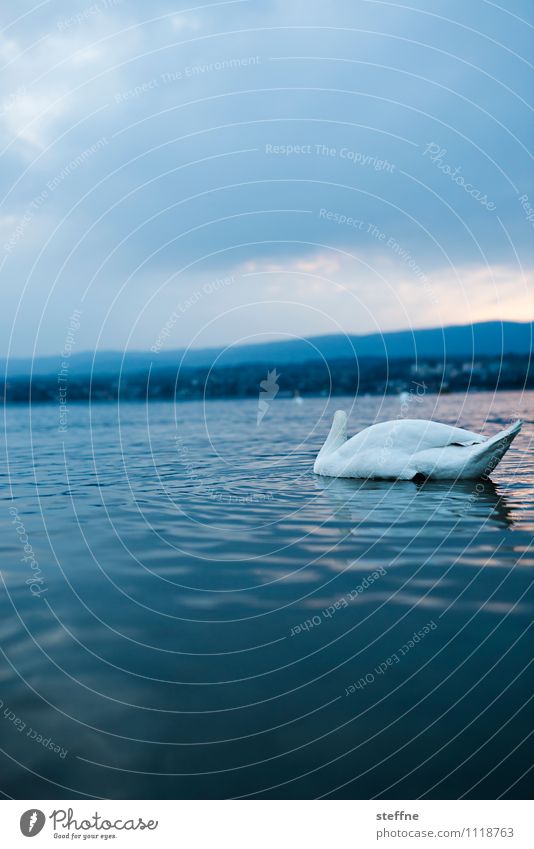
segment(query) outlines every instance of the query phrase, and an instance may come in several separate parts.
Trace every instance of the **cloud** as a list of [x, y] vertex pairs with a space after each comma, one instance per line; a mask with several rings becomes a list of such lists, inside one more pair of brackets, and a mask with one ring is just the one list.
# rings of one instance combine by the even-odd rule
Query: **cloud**
[[[0, 55], [7, 61], [3, 73], [2, 100], [0, 118], [8, 143], [14, 145], [14, 152], [26, 160], [32, 160], [35, 155], [52, 145], [62, 146], [57, 137], [93, 106], [102, 105], [102, 96], [105, 90], [105, 84], [91, 81], [107, 71], [107, 83], [118, 76], [114, 69], [136, 44], [136, 37], [126, 32], [120, 39], [110, 40], [114, 30], [112, 19], [103, 13], [83, 16], [83, 10], [78, 21], [75, 16], [55, 19], [33, 41], [31, 29], [24, 31], [18, 40], [14, 37], [0, 40]], [[85, 8], [86, 13], [97, 7]], [[68, 146], [68, 140], [62, 144]]]
[[[497, 6], [473, 4], [450, 0], [444, 21], [430, 0], [422, 0], [419, 10], [379, 3], [259, 2], [201, 3], [184, 12], [168, 1], [59, 2], [37, 7], [0, 35], [0, 61], [4, 66], [0, 96], [0, 126], [6, 142], [0, 165], [5, 195], [1, 234], [23, 230], [4, 258], [3, 275], [15, 283], [4, 295], [10, 309], [26, 283], [29, 291], [22, 308], [26, 327], [14, 330], [15, 351], [26, 354], [30, 327], [39, 326], [38, 350], [56, 350], [65, 317], [87, 294], [87, 320], [79, 342], [93, 347], [105, 322], [101, 344], [127, 344], [129, 332], [139, 345], [149, 345], [173, 305], [215, 278], [235, 274], [239, 281], [211, 298], [202, 298], [188, 314], [189, 331], [207, 326], [217, 344], [240, 333], [239, 304], [293, 298], [302, 308], [274, 307], [246, 314], [249, 330], [318, 333], [341, 324], [351, 332], [494, 317], [532, 319], [533, 240], [524, 195], [534, 205], [528, 139], [528, 44], [523, 23]], [[35, 202], [59, 173], [66, 174], [37, 208]], [[433, 159], [425, 152], [429, 144], [447, 152]], [[0, 320], [8, 330], [9, 308]], [[161, 287], [160, 302], [149, 301]], [[479, 201], [486, 194], [493, 208]]]
[[171, 18], [171, 25], [173, 29], [178, 32], [185, 32], [190, 31], [195, 32], [201, 29], [202, 25], [202, 21], [200, 17], [189, 14], [190, 15], [173, 15]]

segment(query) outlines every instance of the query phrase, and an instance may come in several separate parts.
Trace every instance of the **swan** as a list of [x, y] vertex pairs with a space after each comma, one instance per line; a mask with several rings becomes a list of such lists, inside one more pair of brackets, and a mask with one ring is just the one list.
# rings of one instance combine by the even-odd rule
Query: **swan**
[[414, 419], [399, 419], [376, 424], [366, 428], [351, 438], [347, 439], [347, 414], [339, 409], [335, 414], [329, 434], [315, 461], [314, 470], [316, 474], [331, 477], [413, 480], [436, 479], [474, 479], [489, 475], [501, 459], [522, 427], [520, 419], [494, 436], [489, 437], [435, 421]]

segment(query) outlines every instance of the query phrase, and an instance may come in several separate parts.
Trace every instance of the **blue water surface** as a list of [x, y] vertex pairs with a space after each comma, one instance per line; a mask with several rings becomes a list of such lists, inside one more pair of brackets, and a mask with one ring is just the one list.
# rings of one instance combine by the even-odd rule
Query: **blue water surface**
[[[0, 467], [1, 486], [0, 687], [1, 791], [14, 798], [523, 798], [529, 795], [532, 709], [531, 637], [534, 511], [533, 394], [477, 394], [388, 398], [273, 400], [258, 425], [258, 400], [167, 403], [71, 404], [63, 430], [56, 405], [8, 407]], [[489, 481], [453, 483], [331, 481], [313, 475], [313, 462], [337, 407], [348, 410], [351, 431], [401, 415], [436, 419], [492, 434], [520, 415], [525, 427]]]

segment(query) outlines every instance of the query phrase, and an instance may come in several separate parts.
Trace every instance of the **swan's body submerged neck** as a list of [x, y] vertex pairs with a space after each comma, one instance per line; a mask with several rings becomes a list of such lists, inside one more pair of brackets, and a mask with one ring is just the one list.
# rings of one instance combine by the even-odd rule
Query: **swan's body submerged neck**
[[478, 478], [489, 474], [501, 459], [523, 424], [519, 421], [490, 438], [476, 433], [434, 421], [402, 419], [376, 424], [347, 439], [347, 415], [342, 411], [337, 411], [327, 438], [315, 461], [314, 471], [318, 474], [334, 477], [399, 479], [443, 479]]
[[334, 414], [334, 418], [328, 435], [318, 455], [317, 459], [324, 458], [338, 450], [347, 440], [347, 414], [343, 411], [339, 410]]

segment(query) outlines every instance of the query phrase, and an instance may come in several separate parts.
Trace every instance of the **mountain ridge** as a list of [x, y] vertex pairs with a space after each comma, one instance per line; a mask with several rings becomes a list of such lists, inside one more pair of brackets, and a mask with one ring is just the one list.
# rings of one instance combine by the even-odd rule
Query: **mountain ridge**
[[[237, 366], [241, 364], [264, 363], [272, 367], [289, 362], [331, 361], [354, 358], [405, 359], [427, 357], [445, 360], [449, 357], [464, 357], [475, 360], [479, 357], [513, 354], [529, 355], [533, 350], [534, 322], [508, 322], [491, 321], [465, 325], [451, 325], [441, 328], [425, 328], [346, 336], [332, 334], [292, 340], [278, 340], [250, 345], [183, 350], [139, 351], [122, 352], [111, 350], [73, 353], [67, 360], [69, 375], [134, 373], [151, 369], [156, 370], [183, 367]], [[64, 358], [59, 354], [35, 358], [12, 358], [0, 361], [3, 373], [7, 373], [8, 378], [27, 376], [50, 376], [60, 372]]]

